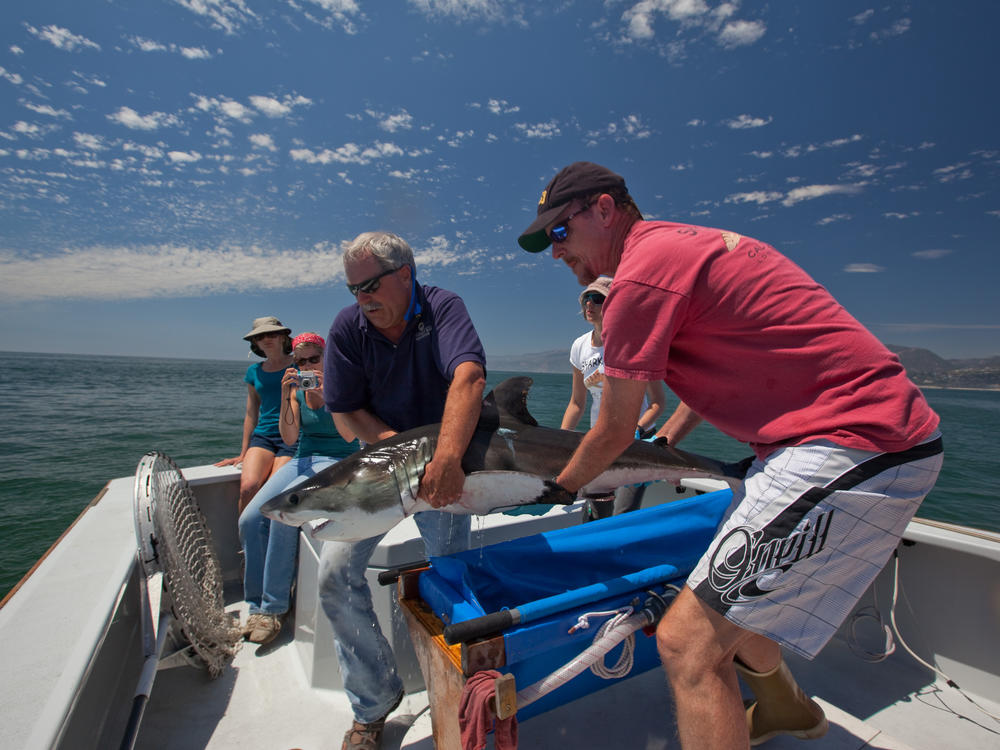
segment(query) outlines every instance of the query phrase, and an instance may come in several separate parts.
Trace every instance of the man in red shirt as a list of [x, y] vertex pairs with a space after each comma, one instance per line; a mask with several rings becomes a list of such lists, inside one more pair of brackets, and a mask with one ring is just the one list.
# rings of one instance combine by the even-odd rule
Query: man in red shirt
[[[942, 452], [937, 416], [894, 356], [801, 268], [766, 244], [733, 232], [675, 223], [644, 221], [620, 176], [600, 165], [579, 161], [560, 170], [542, 194], [536, 219], [517, 240], [526, 251], [539, 253], [551, 244], [553, 257], [564, 261], [584, 286], [602, 274], [615, 277], [604, 305], [605, 389], [599, 419], [555, 482], [573, 493], [602, 471], [629, 445], [647, 381], [664, 380], [683, 402], [657, 434], [675, 445], [704, 418], [728, 435], [750, 444], [757, 457], [712, 544], [657, 629], [658, 648], [673, 690], [682, 745], [692, 748], [740, 748], [782, 733], [815, 738], [827, 730], [822, 710], [799, 689], [782, 661], [781, 646], [812, 659], [824, 646], [885, 563], [940, 469]], [[744, 714], [736, 673], [738, 669], [759, 698]]]

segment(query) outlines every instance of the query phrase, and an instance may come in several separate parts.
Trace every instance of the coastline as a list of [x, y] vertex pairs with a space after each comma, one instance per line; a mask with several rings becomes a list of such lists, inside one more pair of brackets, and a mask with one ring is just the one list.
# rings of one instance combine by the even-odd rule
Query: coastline
[[943, 385], [915, 384], [921, 389], [949, 390], [960, 391], [991, 392], [1000, 392], [1000, 386], [990, 387], [964, 387]]

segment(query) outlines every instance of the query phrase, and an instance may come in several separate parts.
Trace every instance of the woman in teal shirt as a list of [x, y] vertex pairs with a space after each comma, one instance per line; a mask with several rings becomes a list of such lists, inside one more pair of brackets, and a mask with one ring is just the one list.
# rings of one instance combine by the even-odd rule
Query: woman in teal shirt
[[[338, 433], [330, 413], [326, 411], [322, 395], [324, 339], [312, 332], [299, 335], [291, 342], [295, 367], [288, 368], [282, 377], [279, 424], [282, 440], [296, 447], [295, 457], [277, 470], [260, 489], [240, 516], [239, 529], [244, 555], [244, 599], [249, 603], [249, 617], [243, 633], [250, 641], [262, 644], [270, 642], [280, 633], [283, 619], [290, 606], [290, 592], [295, 570], [299, 529], [264, 517], [259, 510], [269, 499], [354, 451], [345, 440], [354, 441], [354, 435]], [[302, 375], [311, 388], [300, 387]]]
[[283, 441], [279, 427], [279, 420], [283, 374], [292, 363], [290, 329], [273, 316], [255, 318], [252, 330], [244, 336], [254, 354], [265, 358], [263, 362], [250, 365], [244, 378], [248, 389], [241, 452], [238, 456], [218, 462], [216, 466], [242, 464], [240, 493], [238, 509], [241, 513], [272, 473], [290, 460], [294, 450]]

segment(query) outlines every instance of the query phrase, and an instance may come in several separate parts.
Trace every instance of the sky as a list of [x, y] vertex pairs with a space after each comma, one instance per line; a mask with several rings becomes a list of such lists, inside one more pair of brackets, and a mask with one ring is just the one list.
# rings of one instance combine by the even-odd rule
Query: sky
[[532, 220], [541, 191], [559, 168], [576, 160], [596, 161], [623, 175], [644, 216], [731, 230], [769, 243], [801, 265], [885, 343], [928, 348], [947, 359], [1000, 355], [1000, 193], [1000, 101], [997, 96], [999, 4], [988, 2], [715, 2], [711, 0], [619, 0], [537, 3], [496, 0], [31, 0], [0, 3], [0, 317], [0, 350], [241, 359], [253, 318], [274, 314], [295, 331], [326, 332], [337, 311], [354, 301], [344, 286], [341, 248], [360, 232], [381, 228], [402, 235], [416, 251], [418, 280], [461, 293], [490, 356], [564, 349], [587, 328], [579, 313], [577, 281], [559, 260], [520, 251], [515, 239]]

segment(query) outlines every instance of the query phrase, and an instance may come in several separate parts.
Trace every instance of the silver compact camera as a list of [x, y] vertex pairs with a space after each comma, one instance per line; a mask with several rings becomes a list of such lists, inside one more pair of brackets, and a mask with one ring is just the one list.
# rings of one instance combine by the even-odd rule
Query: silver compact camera
[[314, 371], [299, 371], [298, 376], [300, 387], [306, 390], [316, 389], [319, 387], [318, 374]]

